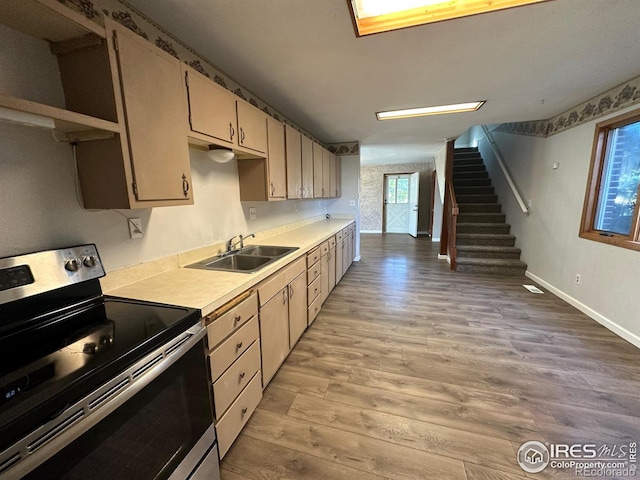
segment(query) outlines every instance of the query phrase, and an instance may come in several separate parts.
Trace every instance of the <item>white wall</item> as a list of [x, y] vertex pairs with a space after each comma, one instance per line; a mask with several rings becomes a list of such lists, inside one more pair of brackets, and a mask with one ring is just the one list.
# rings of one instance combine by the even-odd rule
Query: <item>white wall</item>
[[[81, 208], [76, 198], [75, 183], [75, 168], [71, 146], [55, 142], [50, 131], [0, 122], [0, 257], [83, 243], [96, 243], [108, 271], [207, 245], [222, 242], [233, 235], [264, 230], [326, 213], [329, 208], [329, 200], [299, 200], [296, 212], [295, 201], [267, 202], [240, 202], [236, 161], [222, 165], [211, 162], [202, 152], [191, 150], [190, 154], [195, 204], [191, 206], [169, 207], [121, 212], [128, 216], [141, 217], [145, 238], [129, 240], [127, 221], [115, 211], [86, 211]], [[0, 42], [5, 48], [0, 49], [0, 92], [59, 105], [63, 98], [56, 61], [52, 61], [46, 44], [0, 26]], [[357, 200], [359, 161], [343, 160], [343, 191]], [[331, 213], [351, 213], [338, 201], [333, 202]], [[257, 220], [248, 220], [248, 209], [251, 205], [257, 208]]]
[[[640, 252], [582, 239], [578, 236], [596, 123], [610, 117], [604, 117], [546, 138], [533, 137], [493, 132], [508, 168], [526, 202], [531, 200], [532, 206], [529, 216], [522, 213], [502, 174], [498, 172], [486, 141], [482, 139], [479, 144], [509, 223], [522, 251], [522, 258], [528, 265], [528, 274], [574, 305], [620, 335], [640, 346], [640, 297], [637, 292], [640, 267]], [[581, 274], [581, 285], [575, 285], [576, 274]], [[553, 170], [551, 165], [557, 161], [560, 165], [559, 169]]]

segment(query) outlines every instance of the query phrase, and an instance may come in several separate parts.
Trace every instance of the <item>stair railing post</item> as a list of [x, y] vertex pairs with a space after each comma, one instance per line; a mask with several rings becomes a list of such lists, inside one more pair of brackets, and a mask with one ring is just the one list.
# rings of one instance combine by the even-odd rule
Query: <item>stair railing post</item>
[[455, 139], [446, 140], [446, 155], [445, 178], [445, 199], [443, 207], [444, 211], [442, 227], [440, 253], [443, 255], [448, 254], [450, 262], [451, 269], [455, 271], [456, 265], [456, 227], [457, 217], [459, 209], [456, 200], [453, 184], [454, 152], [454, 143]]

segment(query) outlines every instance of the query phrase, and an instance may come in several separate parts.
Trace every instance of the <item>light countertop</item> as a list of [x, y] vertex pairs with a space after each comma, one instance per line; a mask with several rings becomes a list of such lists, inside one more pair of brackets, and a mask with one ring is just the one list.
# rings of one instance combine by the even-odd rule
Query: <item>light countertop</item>
[[304, 255], [311, 249], [352, 223], [353, 219], [331, 219], [308, 224], [250, 244], [274, 245], [292, 247], [298, 247], [298, 249], [255, 273], [250, 274], [185, 268], [178, 268], [105, 292], [110, 295], [160, 303], [170, 304], [200, 309], [203, 317], [218, 308], [296, 259]]

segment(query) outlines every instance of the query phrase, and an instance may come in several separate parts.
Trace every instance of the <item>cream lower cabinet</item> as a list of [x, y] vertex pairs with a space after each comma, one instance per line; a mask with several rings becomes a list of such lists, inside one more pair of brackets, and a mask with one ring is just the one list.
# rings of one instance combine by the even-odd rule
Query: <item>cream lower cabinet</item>
[[329, 289], [330, 293], [335, 287], [336, 283], [336, 243], [335, 236], [332, 236], [328, 241], [329, 249], [327, 254], [328, 258], [328, 267], [329, 277], [328, 281], [329, 285]]
[[303, 270], [294, 281], [289, 284], [289, 346], [291, 350], [307, 328], [307, 285], [305, 272]]
[[340, 281], [344, 273], [344, 262], [343, 264], [344, 253], [343, 232], [341, 231], [335, 235], [336, 243], [336, 253], [335, 257], [336, 271], [336, 285]]
[[323, 303], [322, 290], [322, 279], [321, 250], [319, 246], [308, 252], [306, 261], [307, 265], [308, 304], [308, 325], [311, 325], [317, 316]]
[[331, 291], [330, 286], [330, 272], [329, 249], [329, 242], [325, 240], [320, 246], [321, 257], [320, 261], [321, 267], [321, 291], [322, 303], [324, 303], [328, 297]]
[[207, 329], [207, 337], [209, 348], [209, 359], [212, 382], [213, 406], [220, 458], [224, 456], [246, 423], [258, 404], [262, 396], [261, 374], [260, 335], [258, 317], [258, 296], [250, 290], [204, 318]]
[[[306, 303], [306, 292], [297, 280], [305, 270], [305, 258], [296, 261], [268, 278], [258, 286], [260, 330], [262, 369], [262, 387], [266, 387], [285, 359], [290, 351], [290, 321], [293, 321], [295, 332], [300, 324], [298, 302], [304, 300]], [[294, 292], [293, 306], [290, 297], [291, 288]]]

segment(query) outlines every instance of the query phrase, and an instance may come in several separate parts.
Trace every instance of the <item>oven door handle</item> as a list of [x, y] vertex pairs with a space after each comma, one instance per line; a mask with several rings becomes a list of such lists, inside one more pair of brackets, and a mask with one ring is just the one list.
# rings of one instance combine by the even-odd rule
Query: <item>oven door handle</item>
[[206, 329], [198, 322], [186, 331], [152, 352], [100, 387], [65, 410], [58, 416], [23, 438], [0, 454], [0, 466], [8, 462], [14, 464], [8, 469], [2, 472], [2, 476], [10, 472], [12, 477], [20, 478], [37, 467], [87, 431], [131, 398], [168, 369], [188, 351], [200, 342], [206, 336]]

